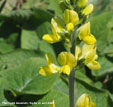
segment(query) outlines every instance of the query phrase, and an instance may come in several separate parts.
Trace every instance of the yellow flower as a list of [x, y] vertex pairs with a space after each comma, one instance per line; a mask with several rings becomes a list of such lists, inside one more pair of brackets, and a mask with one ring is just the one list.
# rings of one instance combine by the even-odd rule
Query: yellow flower
[[40, 69], [39, 73], [44, 76], [48, 76], [58, 72], [60, 69], [59, 67], [54, 64], [54, 59], [52, 55], [50, 54], [46, 54], [46, 58], [48, 65], [49, 66], [44, 66], [40, 67]]
[[75, 56], [77, 61], [78, 60], [84, 59], [84, 63], [88, 68], [92, 70], [96, 70], [100, 69], [100, 65], [99, 62], [95, 61], [98, 57], [96, 54], [96, 46], [94, 45], [89, 45], [85, 44], [81, 50], [81, 48], [77, 46], [75, 50], [76, 51]]
[[95, 44], [96, 43], [96, 39], [95, 38], [90, 32], [90, 22], [89, 22], [85, 24], [79, 28], [79, 39], [82, 40], [87, 44]]
[[91, 12], [95, 9], [94, 8], [93, 4], [89, 4], [82, 12], [82, 14], [83, 14], [87, 16], [91, 13], [93, 13]]
[[[79, 17], [76, 11], [67, 9], [64, 11], [64, 21], [66, 25], [72, 23], [70, 24], [74, 24], [72, 25], [75, 26], [79, 23]], [[74, 27], [73, 27], [73, 28], [74, 28]]]
[[82, 94], [78, 99], [76, 105], [76, 107], [96, 107], [96, 106], [92, 100], [91, 100], [90, 96], [86, 94]]
[[74, 25], [72, 23], [68, 23], [66, 26], [67, 31], [74, 31]]
[[53, 99], [51, 106], [50, 104], [50, 107], [55, 107], [55, 103]]
[[83, 8], [87, 5], [88, 1], [89, 0], [78, 0], [77, 5], [78, 7]]
[[60, 73], [64, 72], [62, 73], [69, 75], [70, 73], [72, 68], [75, 67], [77, 63], [74, 55], [68, 52], [61, 52], [58, 56], [58, 60], [59, 64], [63, 65], [62, 66], [60, 70]]
[[51, 23], [52, 33], [54, 34], [47, 34], [43, 35], [43, 38], [42, 39], [50, 43], [53, 43], [61, 41], [62, 38], [61, 37], [60, 33], [64, 32], [63, 31], [63, 28], [64, 26], [62, 22], [62, 20], [57, 17], [53, 18], [52, 17]]

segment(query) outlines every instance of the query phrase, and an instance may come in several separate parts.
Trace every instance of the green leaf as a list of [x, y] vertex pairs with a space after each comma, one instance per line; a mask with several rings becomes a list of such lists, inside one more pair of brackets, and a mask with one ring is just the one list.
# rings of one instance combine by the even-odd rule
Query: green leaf
[[24, 49], [30, 49], [37, 50], [39, 46], [39, 39], [36, 33], [36, 32], [28, 30], [24, 30], [22, 31], [21, 40], [21, 48]]
[[17, 33], [11, 33], [13, 34], [9, 35], [7, 39], [3, 38], [0, 38], [0, 53], [4, 54], [5, 53], [13, 51], [17, 45], [16, 46], [16, 42], [18, 35]]
[[[109, 40], [108, 37], [109, 39], [109, 35], [111, 35], [111, 31], [113, 34], [112, 28], [113, 26], [110, 26], [113, 24], [113, 19], [112, 21], [113, 17], [113, 13], [111, 12], [108, 12], [104, 13], [100, 15], [93, 17], [90, 19], [91, 23], [91, 33], [96, 37], [97, 41], [97, 47], [99, 48], [97, 48], [100, 53], [103, 49], [104, 51], [104, 49], [107, 44]], [[111, 25], [108, 23], [112, 23]]]
[[78, 71], [76, 71], [75, 75], [75, 79], [76, 77], [77, 79], [85, 81], [85, 82], [90, 84], [94, 84], [92, 80], [87, 77], [87, 76], [82, 73]]
[[15, 68], [16, 69], [10, 69], [4, 72], [3, 72], [2, 76], [4, 81], [5, 88], [15, 92], [15, 93], [20, 94], [29, 94], [40, 95], [48, 92], [52, 87], [58, 76], [56, 73], [56, 75], [48, 76], [49, 77], [41, 76], [38, 72], [41, 66], [44, 66], [46, 61], [44, 59], [40, 58], [31, 58], [20, 66]]
[[8, 97], [11, 95], [6, 96], [8, 95], [5, 95], [5, 93], [3, 81], [1, 77], [1, 74], [0, 76], [0, 107], [9, 106], [7, 107], [12, 107], [13, 105], [13, 104], [9, 104], [10, 102], [9, 103], [9, 99], [5, 98]]
[[0, 14], [0, 20], [7, 21], [12, 21], [12, 20], [17, 23], [18, 22], [19, 23], [23, 23], [25, 20], [25, 22], [31, 18], [32, 15], [33, 17], [33, 11], [29, 10], [26, 10], [20, 9], [18, 10], [14, 10], [9, 12], [5, 14]]
[[[75, 79], [75, 84], [74, 82], [75, 88], [74, 86], [75, 92], [75, 104], [77, 100], [82, 94], [86, 93], [91, 97], [93, 101], [96, 105], [98, 107], [112, 107], [113, 103], [112, 104], [113, 100], [112, 100], [110, 95], [109, 92], [99, 88], [95, 85], [98, 85], [92, 82], [88, 82], [91, 81], [88, 77], [83, 74], [79, 74], [76, 70]], [[69, 89], [68, 84], [69, 86], [68, 81], [69, 83], [68, 79], [68, 78], [64, 80], [67, 82], [63, 82], [65, 81], [61, 79], [58, 79], [54, 86], [54, 90], [55, 89], [63, 93], [64, 94], [68, 95], [68, 93]], [[78, 76], [80, 77], [77, 77]]]
[[101, 68], [97, 71], [92, 71], [92, 74], [97, 77], [102, 77], [107, 75], [108, 74], [112, 74], [113, 72], [113, 63], [105, 57], [103, 56], [104, 57], [99, 57], [98, 60], [101, 65]]
[[94, 87], [95, 86], [91, 86], [91, 85], [86, 83], [83, 81], [76, 79], [75, 84], [75, 103], [77, 100], [82, 94], [87, 93], [91, 98], [96, 105], [98, 107], [112, 107], [113, 105], [113, 103], [111, 102], [113, 102], [111, 98], [110, 97], [108, 92]]
[[8, 42], [4, 40], [0, 40], [0, 53], [3, 53], [1, 54], [5, 53], [10, 52], [14, 50], [14, 45], [6, 43]]
[[33, 57], [41, 56], [39, 57], [44, 56], [44, 54], [40, 52], [36, 52], [28, 50], [21, 49], [17, 49], [19, 50], [16, 50], [12, 52], [6, 54], [0, 55], [0, 70], [12, 69], [18, 66], [23, 65], [21, 64], [30, 58]]
[[36, 50], [41, 51], [45, 53], [51, 53], [56, 59], [56, 56], [53, 48], [52, 45], [44, 41], [39, 39], [38, 35], [37, 34], [40, 34], [42, 31], [41, 31], [43, 29], [40, 29], [40, 32], [39, 30], [36, 35], [36, 32], [35, 30], [32, 31], [28, 30], [24, 30], [22, 31], [21, 40], [21, 48], [26, 49], [32, 50]]
[[51, 34], [52, 32], [51, 31], [51, 27], [50, 22], [47, 22], [47, 21], [41, 24], [41, 25], [37, 27], [36, 32], [39, 38], [42, 39], [43, 35], [46, 34]]
[[34, 15], [39, 22], [50, 21], [51, 21], [51, 19], [53, 16], [54, 15], [49, 12], [44, 10], [43, 10], [35, 8], [33, 9]]
[[[47, 103], [50, 103], [54, 100], [55, 104], [55, 107], [69, 107], [69, 100], [68, 96], [60, 92], [55, 90], [51, 90], [50, 92], [41, 99], [40, 100], [39, 99], [37, 103], [46, 103], [47, 104], [45, 104], [43, 104], [43, 106], [44, 107], [50, 107], [50, 104], [48, 104]], [[33, 107], [38, 107], [36, 106], [41, 107], [42, 107], [42, 106], [42, 104], [38, 104], [39, 105], [33, 105]]]
[[56, 17], [57, 16], [61, 16], [62, 15], [63, 17], [63, 12], [61, 8], [60, 7], [60, 0], [50, 0], [50, 4], [48, 8], [48, 9], [56, 11], [55, 12]]
[[101, 53], [102, 55], [106, 55], [113, 54], [113, 44], [110, 44], [105, 47], [105, 48]]

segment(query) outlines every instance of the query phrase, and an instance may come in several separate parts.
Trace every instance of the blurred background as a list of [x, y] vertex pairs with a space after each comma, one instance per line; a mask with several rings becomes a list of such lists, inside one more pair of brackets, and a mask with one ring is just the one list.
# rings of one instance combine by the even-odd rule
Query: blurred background
[[[51, 29], [50, 22], [52, 17], [57, 16], [63, 16], [63, 12], [60, 8], [59, 1], [61, 0], [0, 0], [0, 72], [13, 68], [19, 67], [20, 66], [29, 58], [39, 56], [39, 55], [43, 58], [45, 53], [50, 52], [56, 57], [59, 53], [60, 51], [64, 51], [65, 47], [60, 43], [56, 43], [52, 45], [49, 44], [42, 40], [42, 36], [47, 33], [51, 33]], [[101, 69], [97, 71], [91, 71], [87, 68], [85, 67], [80, 70], [80, 73], [76, 74], [76, 80], [79, 84], [76, 86], [80, 88], [76, 91], [76, 93], [80, 93], [76, 96], [76, 100], [81, 93], [85, 92], [90, 93], [96, 103], [101, 105], [97, 106], [98, 107], [113, 107], [113, 0], [89, 0], [89, 3], [93, 3], [95, 8], [88, 20], [91, 22], [91, 30], [92, 34], [96, 37], [97, 41], [97, 52], [99, 56], [99, 61], [101, 65]], [[66, 90], [65, 84], [59, 85], [59, 84], [62, 80], [58, 81], [57, 81], [54, 87], [58, 90], [62, 91], [60, 92], [68, 93], [68, 89]], [[1, 92], [0, 95], [1, 95], [3, 100], [4, 100], [4, 96]], [[58, 85], [62, 89], [60, 89], [56, 86]], [[100, 101], [104, 102], [101, 104], [100, 103], [102, 102]], [[63, 91], [64, 86], [65, 88]], [[0, 87], [2, 87], [1, 84]]]

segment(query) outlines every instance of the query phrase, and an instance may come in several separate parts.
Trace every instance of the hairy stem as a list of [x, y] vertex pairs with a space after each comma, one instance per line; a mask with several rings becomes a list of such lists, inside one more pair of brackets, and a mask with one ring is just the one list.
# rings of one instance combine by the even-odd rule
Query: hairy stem
[[[69, 77], [69, 95], [70, 107], [75, 107], [75, 103], [73, 102], [75, 102], [74, 93], [74, 79], [75, 73], [74, 68], [73, 68]], [[71, 51], [71, 52], [74, 56], [75, 54], [75, 40], [76, 28], [75, 29], [71, 37], [71, 46], [72, 44]]]

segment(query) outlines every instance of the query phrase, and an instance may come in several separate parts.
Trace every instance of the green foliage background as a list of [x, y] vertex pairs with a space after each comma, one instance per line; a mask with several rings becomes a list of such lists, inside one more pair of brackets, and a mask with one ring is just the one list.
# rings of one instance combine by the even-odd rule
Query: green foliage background
[[[56, 107], [69, 107], [68, 98], [69, 100], [68, 92], [69, 88], [67, 79], [57, 74], [49, 77], [44, 77], [39, 74], [39, 70], [40, 66], [46, 65], [45, 57], [45, 53], [49, 52], [53, 54], [55, 58], [56, 58], [60, 51], [64, 51], [66, 47], [63, 47], [62, 43], [58, 43], [51, 45], [42, 40], [43, 34], [47, 33], [51, 33], [50, 21], [52, 17], [56, 15], [61, 16], [63, 15], [62, 11], [59, 5], [59, 0], [28, 0], [22, 4], [18, 9], [17, 7], [16, 0], [0, 0], [0, 59], [0, 107], [4, 106], [3, 101], [4, 102], [38, 102], [36, 103], [45, 102], [51, 102], [54, 98]], [[95, 5], [95, 9], [89, 19], [91, 22], [91, 31], [95, 36], [97, 40], [97, 49], [99, 57], [99, 61], [101, 65], [101, 69], [97, 71], [91, 71], [85, 67], [81, 69], [75, 73], [75, 103], [80, 94], [86, 93], [90, 95], [95, 104], [99, 107], [113, 107], [113, 0], [90, 0], [89, 3], [91, 2]], [[38, 107], [50, 107], [50, 104], [38, 104]], [[23, 105], [23, 107], [37, 107], [37, 105], [32, 105]], [[12, 107], [10, 106], [17, 107], [20, 105], [12, 105], [8, 104], [5, 106]]]

